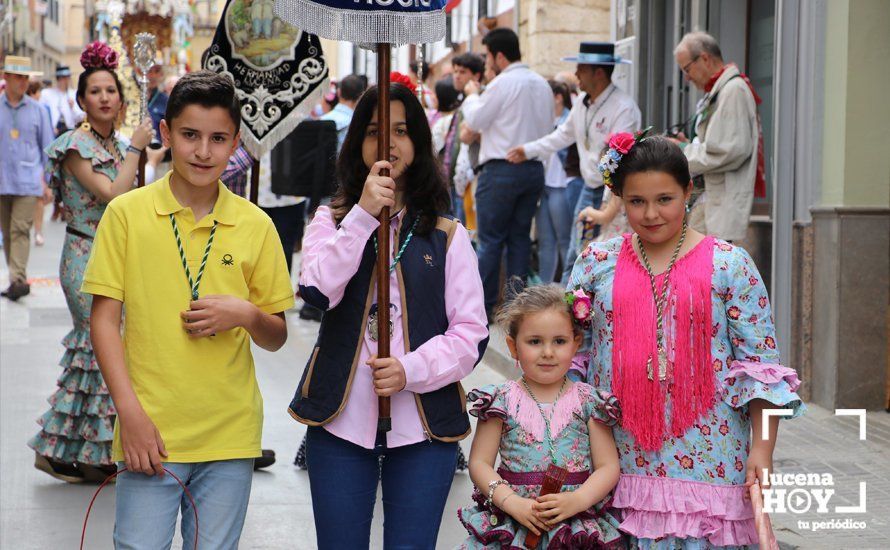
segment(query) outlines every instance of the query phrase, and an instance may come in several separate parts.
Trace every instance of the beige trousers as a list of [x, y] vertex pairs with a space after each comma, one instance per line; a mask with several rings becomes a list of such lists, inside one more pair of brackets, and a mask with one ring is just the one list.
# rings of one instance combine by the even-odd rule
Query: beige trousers
[[27, 282], [27, 266], [30, 250], [30, 233], [33, 223], [35, 207], [38, 197], [34, 196], [0, 195], [0, 228], [3, 238], [3, 250], [7, 265], [9, 269], [10, 282]]

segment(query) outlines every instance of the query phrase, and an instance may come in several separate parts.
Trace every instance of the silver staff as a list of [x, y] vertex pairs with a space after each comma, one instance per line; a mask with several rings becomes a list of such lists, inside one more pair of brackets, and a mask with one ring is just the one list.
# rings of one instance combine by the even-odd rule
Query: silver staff
[[150, 33], [140, 33], [136, 35], [136, 40], [133, 49], [133, 62], [140, 72], [139, 80], [141, 92], [139, 123], [147, 117], [148, 97], [148, 81], [147, 72], [151, 69], [155, 62], [155, 57], [157, 49], [156, 42], [156, 37]]

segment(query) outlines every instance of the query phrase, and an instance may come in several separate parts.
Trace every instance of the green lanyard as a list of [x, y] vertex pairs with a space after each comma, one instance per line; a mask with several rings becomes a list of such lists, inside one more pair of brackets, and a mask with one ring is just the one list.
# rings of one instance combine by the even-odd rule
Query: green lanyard
[[169, 214], [174, 234], [184, 270], [187, 277], [191, 292], [191, 297], [193, 301], [199, 299], [198, 289], [201, 282], [217, 228], [217, 223], [215, 220], [211, 229], [209, 238], [201, 262], [197, 278], [193, 281], [188, 265], [177, 224], [173, 213]]
[[[389, 269], [389, 273], [393, 272], [400, 260], [407, 246], [411, 239], [418, 224], [420, 216], [417, 216], [414, 221], [404, 242], [397, 253]], [[378, 254], [378, 244], [376, 232], [373, 239], [375, 254]]]

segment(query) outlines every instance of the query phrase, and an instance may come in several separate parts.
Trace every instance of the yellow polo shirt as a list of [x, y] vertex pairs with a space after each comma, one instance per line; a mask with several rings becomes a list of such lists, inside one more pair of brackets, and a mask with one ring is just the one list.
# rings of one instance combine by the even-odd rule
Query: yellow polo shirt
[[[169, 174], [156, 182], [118, 197], [109, 204], [99, 225], [81, 291], [122, 301], [125, 308], [124, 335], [125, 358], [130, 380], [143, 408], [158, 428], [166, 446], [169, 462], [200, 462], [261, 456], [263, 405], [255, 374], [248, 332], [240, 327], [208, 338], [191, 339], [182, 326], [180, 312], [189, 309], [190, 289], [181, 261], [169, 214], [174, 214], [192, 276], [196, 278], [214, 220], [218, 225], [199, 290], [200, 295], [225, 294], [248, 300], [267, 313], [278, 313], [293, 307], [294, 296], [280, 240], [271, 219], [255, 205], [231, 192], [219, 182], [219, 196], [212, 212], [197, 223], [190, 208], [181, 207], [170, 190]], [[123, 461], [119, 431], [116, 425], [112, 459]]]

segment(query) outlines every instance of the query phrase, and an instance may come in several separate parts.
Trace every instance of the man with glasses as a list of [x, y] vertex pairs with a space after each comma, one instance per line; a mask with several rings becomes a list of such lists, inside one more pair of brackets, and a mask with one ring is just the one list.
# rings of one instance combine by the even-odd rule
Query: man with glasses
[[704, 180], [704, 191], [696, 202], [690, 215], [690, 225], [696, 229], [728, 241], [745, 239], [755, 190], [759, 196], [765, 195], [765, 188], [762, 137], [756, 105], [761, 101], [745, 75], [733, 64], [724, 63], [719, 45], [713, 37], [703, 32], [694, 32], [685, 35], [674, 50], [675, 61], [687, 80], [706, 94], [698, 103], [692, 126], [691, 141], [682, 132], [674, 139], [683, 149], [689, 163], [690, 171]]

